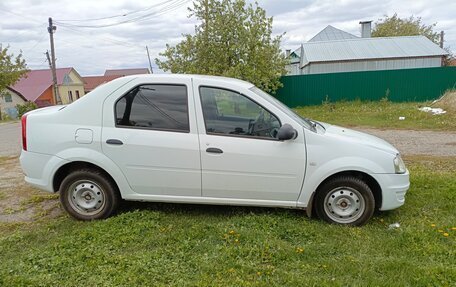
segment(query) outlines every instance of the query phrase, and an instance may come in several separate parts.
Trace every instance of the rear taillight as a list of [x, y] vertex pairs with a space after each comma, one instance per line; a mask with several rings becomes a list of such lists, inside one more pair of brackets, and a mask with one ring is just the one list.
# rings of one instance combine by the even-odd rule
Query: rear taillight
[[27, 118], [27, 114], [26, 114], [21, 117], [22, 135], [22, 147], [24, 151], [27, 151], [27, 141], [26, 132]]

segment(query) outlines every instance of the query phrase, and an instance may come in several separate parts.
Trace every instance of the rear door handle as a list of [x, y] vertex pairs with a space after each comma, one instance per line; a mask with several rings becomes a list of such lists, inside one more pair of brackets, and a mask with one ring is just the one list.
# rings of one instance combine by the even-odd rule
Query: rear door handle
[[105, 142], [108, 144], [115, 145], [123, 145], [123, 142], [121, 140], [115, 139], [109, 139]]
[[207, 147], [206, 152], [211, 153], [213, 153], [220, 154], [224, 152], [220, 149], [218, 148], [208, 148]]

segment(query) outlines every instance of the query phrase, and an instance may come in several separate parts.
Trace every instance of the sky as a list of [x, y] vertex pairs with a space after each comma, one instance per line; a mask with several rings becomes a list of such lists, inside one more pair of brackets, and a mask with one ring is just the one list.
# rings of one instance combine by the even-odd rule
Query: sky
[[[57, 27], [55, 34], [56, 68], [73, 67], [82, 75], [102, 75], [106, 69], [149, 67], [145, 45], [149, 47], [154, 72], [159, 72], [154, 60], [166, 48], [166, 44], [175, 45], [182, 39], [182, 34], [193, 33], [197, 20], [188, 16], [188, 7], [192, 6], [192, 0], [76, 0], [61, 0], [57, 1], [41, 0], [0, 0], [0, 44], [10, 47], [10, 52], [17, 53], [22, 52], [30, 69], [48, 69], [45, 52], [50, 49], [49, 38], [47, 31], [48, 17], [52, 17]], [[301, 43], [307, 41], [326, 26], [330, 25], [358, 36], [360, 35], [359, 21], [370, 20], [377, 21], [385, 15], [397, 13], [399, 17], [420, 16], [425, 24], [437, 23], [435, 31], [445, 31], [445, 46], [449, 46], [452, 51], [456, 51], [456, 1], [440, 0], [381, 0], [257, 0], [259, 6], [265, 9], [268, 15], [273, 17], [274, 35], [284, 34], [281, 45], [283, 49], [297, 49]], [[101, 20], [92, 19], [106, 18]]]

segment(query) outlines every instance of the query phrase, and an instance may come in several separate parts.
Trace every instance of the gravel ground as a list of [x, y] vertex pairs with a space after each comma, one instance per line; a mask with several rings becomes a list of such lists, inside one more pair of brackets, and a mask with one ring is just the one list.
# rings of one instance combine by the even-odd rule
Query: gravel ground
[[444, 156], [456, 156], [456, 132], [442, 131], [426, 131], [404, 130], [385, 130], [361, 128], [354, 128], [360, 131], [374, 135], [387, 141], [396, 147], [402, 154], [409, 155], [421, 155]]
[[4, 123], [0, 124], [0, 156], [12, 156], [20, 154], [21, 145], [20, 140], [20, 136], [21, 131], [19, 122], [12, 122], [8, 123]]

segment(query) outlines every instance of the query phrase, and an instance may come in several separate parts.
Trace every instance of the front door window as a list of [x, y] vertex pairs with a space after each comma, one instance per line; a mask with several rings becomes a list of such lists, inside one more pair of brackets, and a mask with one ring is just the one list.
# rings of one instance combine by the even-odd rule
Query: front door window
[[254, 101], [243, 95], [234, 91], [211, 87], [206, 87], [202, 86], [200, 90], [201, 99], [206, 131], [209, 134], [247, 137], [269, 139], [275, 139], [277, 134], [278, 129], [281, 125], [277, 117]]

